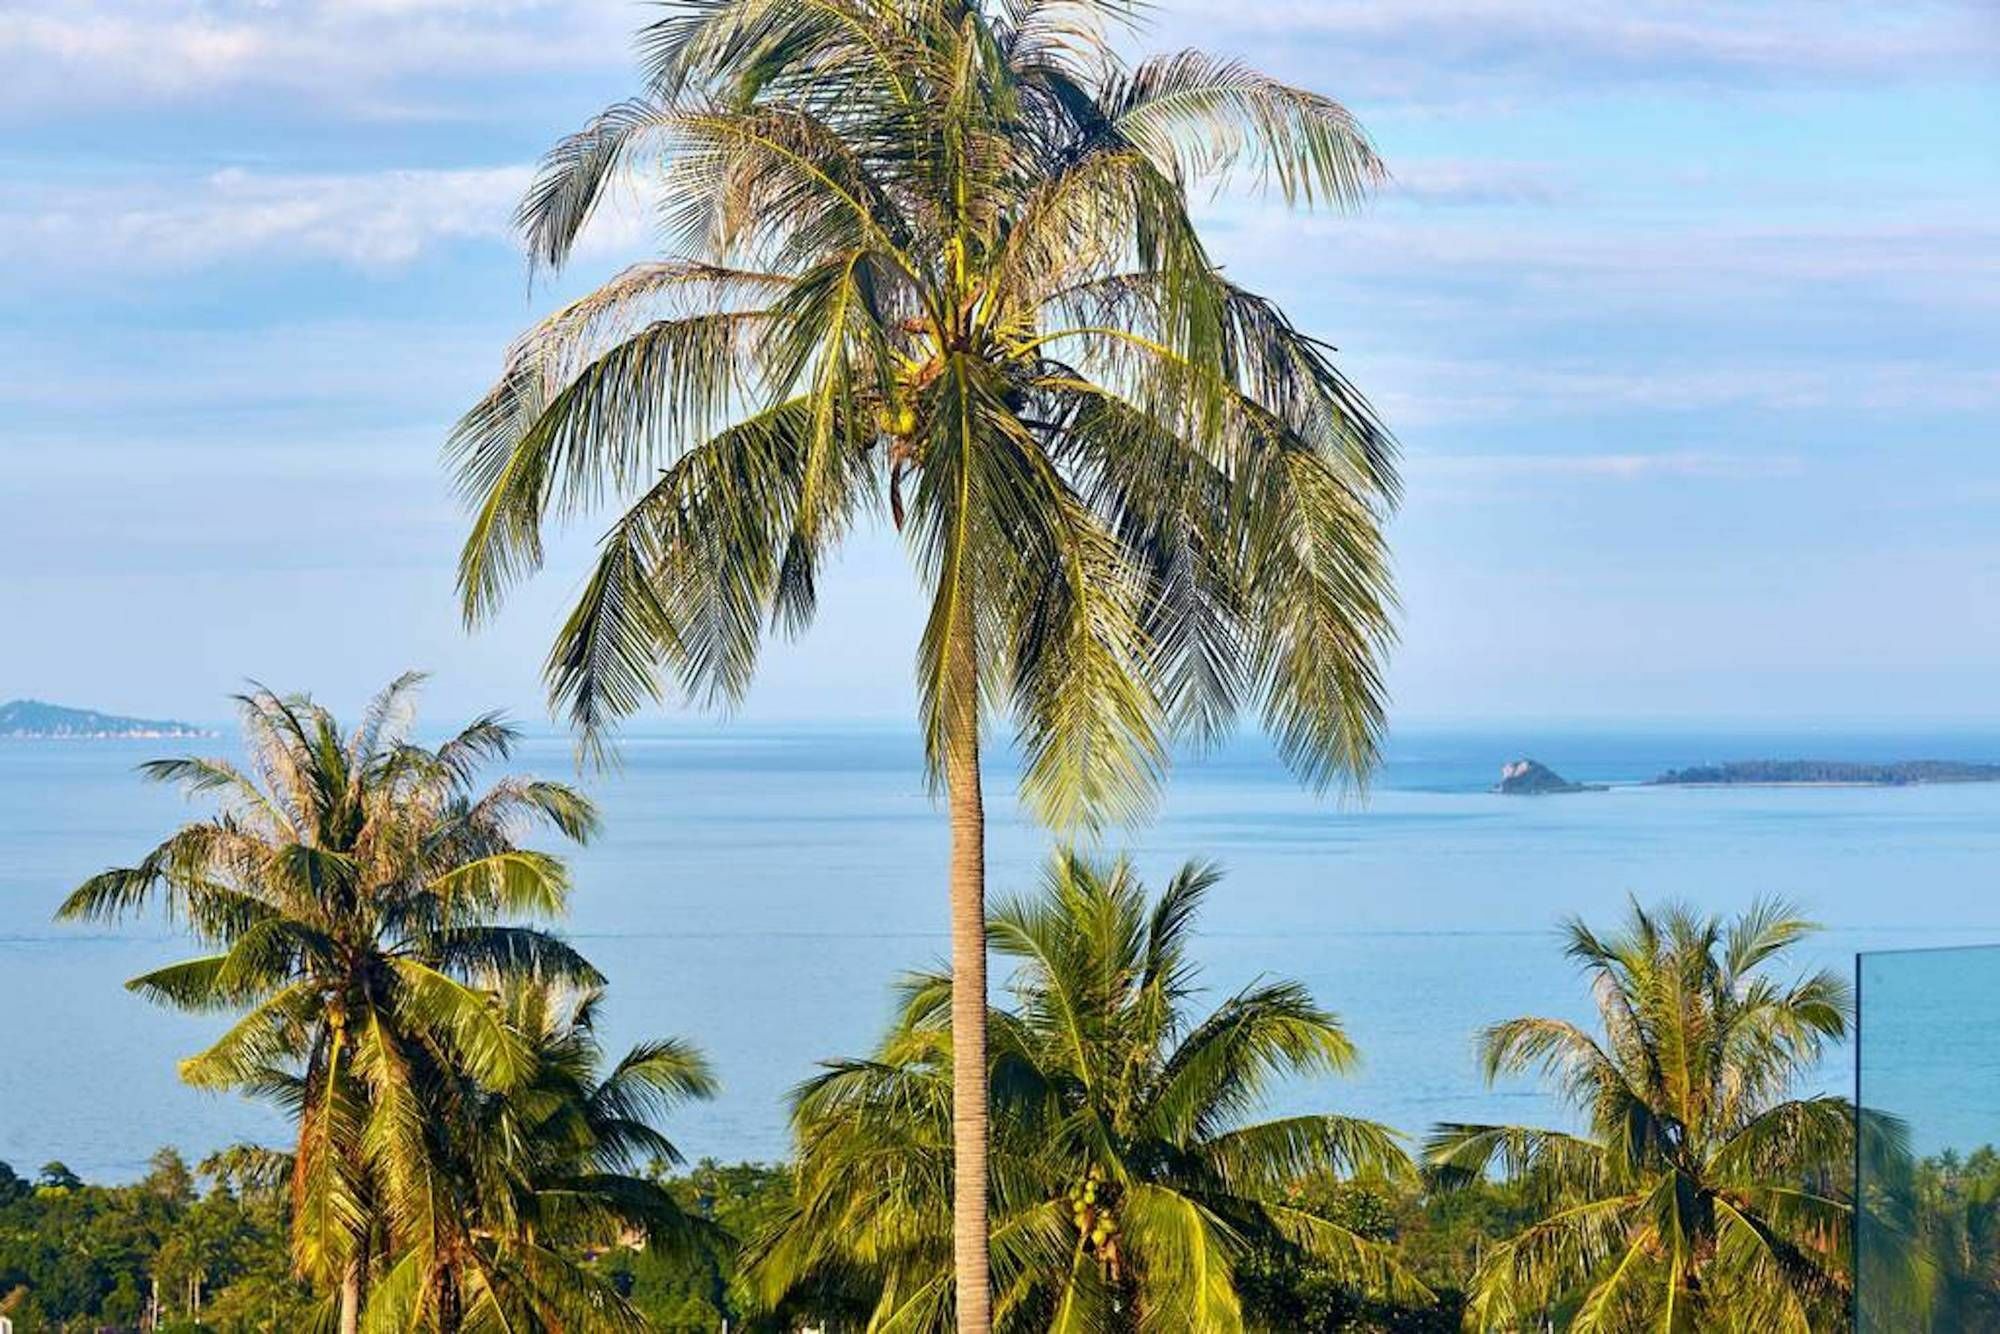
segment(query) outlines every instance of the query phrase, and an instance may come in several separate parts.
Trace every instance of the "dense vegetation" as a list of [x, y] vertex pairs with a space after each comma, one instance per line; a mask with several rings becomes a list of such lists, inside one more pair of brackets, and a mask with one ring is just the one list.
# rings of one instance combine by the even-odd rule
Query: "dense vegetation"
[[[287, 1252], [288, 1197], [281, 1185], [240, 1168], [241, 1154], [221, 1154], [192, 1171], [172, 1151], [163, 1149], [144, 1178], [124, 1186], [85, 1185], [59, 1163], [47, 1164], [31, 1181], [0, 1164], [0, 1312], [12, 1316], [20, 1333], [141, 1328], [158, 1293], [159, 1329], [179, 1333], [277, 1334], [310, 1327], [313, 1294], [290, 1274]], [[1437, 1190], [1418, 1182], [1354, 1181], [1314, 1174], [1294, 1187], [1303, 1204], [1388, 1249], [1433, 1296], [1403, 1301], [1371, 1295], [1337, 1271], [1281, 1250], [1251, 1248], [1236, 1268], [1250, 1328], [1296, 1334], [1445, 1334], [1458, 1330], [1480, 1258], [1536, 1220], [1541, 1204], [1534, 1184], [1478, 1180]], [[820, 1286], [775, 1313], [759, 1300], [740, 1248], [764, 1235], [798, 1205], [792, 1174], [783, 1167], [702, 1163], [680, 1172], [650, 1171], [686, 1210], [718, 1225], [701, 1246], [689, 1250], [617, 1248], [598, 1257], [593, 1267], [624, 1292], [650, 1329], [666, 1334], [718, 1334], [725, 1320], [736, 1334], [779, 1334], [816, 1321], [831, 1331], [856, 1331], [867, 1309], [865, 1292]], [[2000, 1326], [2000, 1153], [1989, 1146], [1964, 1155], [1946, 1153], [1909, 1164], [1895, 1250], [1913, 1224], [1924, 1261], [1867, 1290], [1892, 1303], [1878, 1328], [1965, 1330]], [[1814, 1328], [1844, 1329], [1837, 1319]]]
[[162, 1149], [141, 1181], [125, 1186], [86, 1185], [58, 1161], [44, 1165], [31, 1182], [0, 1163], [0, 1314], [10, 1315], [21, 1334], [50, 1330], [135, 1329], [153, 1319], [162, 1330], [203, 1328], [221, 1331], [283, 1330], [302, 1327], [315, 1301], [308, 1287], [293, 1276], [288, 1253], [289, 1202], [284, 1191], [267, 1176], [243, 1168], [240, 1155], [220, 1154], [192, 1172], [178, 1153]]
[[183, 722], [125, 717], [22, 699], [0, 704], [0, 737], [43, 738], [176, 737], [197, 737], [204, 734], [201, 729]]
[[1888, 1152], [1879, 1141], [1865, 1147], [1864, 1192], [1858, 1230], [1856, 1270], [1867, 1329], [1950, 1331], [2000, 1329], [2000, 1153], [1989, 1145], [1963, 1156], [1951, 1150], [1919, 1161], [1895, 1151], [1893, 1135]]
[[[142, 1327], [159, 1286], [158, 1329], [181, 1333], [282, 1334], [310, 1327], [315, 1301], [308, 1287], [291, 1276], [287, 1254], [288, 1196], [281, 1183], [230, 1175], [225, 1156], [191, 1172], [172, 1151], [161, 1151], [147, 1177], [126, 1186], [85, 1185], [57, 1163], [29, 1182], [0, 1165], [0, 1312], [12, 1316], [19, 1334]], [[1397, 1253], [1407, 1267], [1438, 1294], [1434, 1301], [1399, 1303], [1369, 1298], [1329, 1269], [1257, 1250], [1245, 1256], [1237, 1281], [1267, 1329], [1294, 1331], [1443, 1331], [1457, 1328], [1457, 1292], [1477, 1252], [1527, 1215], [1516, 1191], [1496, 1186], [1432, 1197], [1413, 1184], [1362, 1186], [1325, 1179], [1299, 1188], [1310, 1207]], [[717, 1228], [697, 1248], [616, 1248], [593, 1261], [593, 1268], [623, 1292], [648, 1328], [664, 1334], [717, 1334], [726, 1319], [739, 1334], [776, 1334], [815, 1320], [834, 1330], [854, 1330], [866, 1309], [862, 1295], [822, 1285], [773, 1311], [756, 1296], [738, 1249], [763, 1234], [796, 1205], [792, 1174], [781, 1167], [703, 1162], [679, 1173], [652, 1173], [690, 1215], [712, 1220]]]
[[[232, 1175], [223, 1154], [192, 1173], [172, 1151], [161, 1151], [147, 1177], [126, 1186], [85, 1185], [57, 1163], [29, 1182], [0, 1165], [0, 1308], [23, 1334], [100, 1329], [135, 1330], [151, 1315], [156, 1281], [160, 1330], [271, 1334], [309, 1327], [314, 1296], [290, 1274], [287, 1256], [288, 1197], [281, 1183]], [[1302, 1200], [1387, 1248], [1437, 1294], [1432, 1300], [1399, 1303], [1371, 1298], [1328, 1269], [1259, 1250], [1246, 1255], [1237, 1279], [1264, 1329], [1303, 1331], [1443, 1331], [1457, 1328], [1457, 1292], [1477, 1253], [1528, 1215], [1519, 1193], [1501, 1185], [1429, 1196], [1417, 1184], [1363, 1186], [1326, 1179], [1301, 1184]], [[765, 1233], [796, 1204], [792, 1174], [779, 1166], [703, 1162], [677, 1173], [656, 1165], [652, 1174], [689, 1213], [717, 1224], [703, 1245], [690, 1249], [616, 1248], [593, 1261], [593, 1268], [624, 1292], [649, 1329], [666, 1334], [717, 1334], [725, 1320], [740, 1334], [776, 1334], [815, 1320], [834, 1330], [854, 1329], [866, 1310], [861, 1294], [823, 1286], [772, 1310], [756, 1296], [739, 1247]]]
[[1659, 785], [1706, 785], [1833, 784], [1897, 786], [1916, 784], [2000, 781], [2000, 765], [1938, 760], [1924, 760], [1881, 763], [1813, 760], [1751, 760], [1669, 770], [1650, 781]]

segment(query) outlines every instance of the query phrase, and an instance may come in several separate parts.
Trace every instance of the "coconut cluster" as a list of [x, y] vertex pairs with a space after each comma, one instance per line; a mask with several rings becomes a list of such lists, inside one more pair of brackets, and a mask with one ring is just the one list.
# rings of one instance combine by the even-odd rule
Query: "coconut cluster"
[[1072, 1185], [1069, 1191], [1073, 1222], [1079, 1234], [1085, 1238], [1087, 1247], [1110, 1264], [1116, 1262], [1119, 1225], [1114, 1205], [1117, 1192], [1115, 1185], [1107, 1180], [1101, 1167], [1093, 1165], [1084, 1179]]

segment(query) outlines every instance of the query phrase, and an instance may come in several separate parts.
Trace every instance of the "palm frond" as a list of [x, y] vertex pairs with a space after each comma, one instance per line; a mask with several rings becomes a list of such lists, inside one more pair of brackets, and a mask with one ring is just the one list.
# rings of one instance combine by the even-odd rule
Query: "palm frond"
[[1337, 208], [1356, 208], [1387, 174], [1368, 137], [1349, 111], [1327, 97], [1283, 84], [1240, 63], [1191, 50], [1142, 62], [1107, 98], [1107, 115], [1118, 133], [1179, 179], [1217, 178], [1245, 168], [1276, 184], [1288, 203], [1324, 201]]
[[441, 972], [412, 958], [398, 958], [388, 961], [398, 983], [394, 1002], [399, 1018], [411, 1031], [445, 1033], [467, 1072], [482, 1083], [501, 1091], [516, 1087], [533, 1072], [532, 1054], [519, 1036], [506, 1025], [491, 995], [471, 988]]

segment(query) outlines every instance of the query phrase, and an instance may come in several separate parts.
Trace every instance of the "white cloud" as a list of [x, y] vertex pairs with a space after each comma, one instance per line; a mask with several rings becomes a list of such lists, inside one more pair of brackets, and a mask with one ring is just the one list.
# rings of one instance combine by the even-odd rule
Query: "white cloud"
[[1795, 455], [1754, 455], [1680, 450], [1674, 451], [1610, 453], [1507, 453], [1468, 455], [1412, 455], [1405, 469], [1414, 476], [1432, 475], [1448, 478], [1571, 478], [1627, 481], [1661, 477], [1713, 480], [1747, 480], [1794, 476], [1802, 471], [1802, 461]]
[[[1726, 413], [1748, 411], [1902, 417], [1916, 412], [1974, 414], [2000, 411], [2000, 370], [1935, 364], [1925, 360], [1842, 360], [1804, 363], [1770, 352], [1750, 363], [1694, 361], [1632, 367], [1630, 351], [1609, 348], [1597, 362], [1553, 364], [1531, 359], [1382, 359], [1367, 367], [1372, 394], [1391, 422], [1403, 428], [1449, 423], [1509, 424], [1612, 415], [1639, 418], [1672, 413]], [[1619, 465], [1604, 465], [1607, 475], [1623, 475]]]
[[[1982, 0], [1913, 0], [1893, 7], [1826, 0], [1409, 0], [1240, 0], [1228, 5], [1169, 0], [1154, 11], [1156, 27], [1130, 41], [1135, 50], [1186, 44], [1248, 50], [1293, 77], [1336, 85], [1343, 95], [1410, 101], [1573, 91], [1612, 82], [1690, 83], [1931, 78], [1950, 71], [1986, 69], [2000, 53], [2000, 21]], [[211, 100], [245, 90], [284, 93], [379, 113], [414, 105], [476, 113], [490, 105], [494, 82], [525, 74], [597, 69], [611, 94], [630, 86], [630, 35], [650, 12], [628, 0], [12, 0], [0, 15], [0, 107], [32, 116], [63, 108]]]
[[507, 241], [509, 218], [531, 175], [527, 166], [508, 167], [313, 175], [265, 174], [230, 168], [189, 181], [150, 180], [103, 186], [45, 189], [0, 209], [0, 241], [10, 252], [59, 266], [84, 264], [128, 270], [181, 269], [260, 255], [287, 260], [330, 259], [368, 268], [404, 264], [435, 243], [451, 240]]
[[37, 10], [29, 4], [0, 15], [0, 51], [17, 92], [51, 82], [68, 72], [84, 72], [121, 80], [134, 90], [169, 93], [185, 91], [236, 78], [269, 54], [267, 35], [251, 25], [216, 21], [193, 12], [177, 18], [159, 19], [94, 12], [88, 5]]
[[[17, 259], [60, 270], [90, 269], [102, 272], [169, 272], [249, 259], [280, 262], [331, 260], [371, 270], [403, 266], [439, 244], [467, 241], [513, 246], [511, 218], [534, 171], [528, 164], [497, 167], [352, 173], [270, 173], [231, 168], [184, 180], [152, 176], [84, 186], [32, 188], [0, 201], [0, 245]], [[630, 253], [644, 241], [643, 213], [630, 201], [608, 201], [578, 246], [585, 257]]]
[[1386, 192], [1390, 197], [1405, 198], [1425, 206], [1551, 204], [1568, 193], [1554, 168], [1543, 164], [1419, 158], [1396, 166]]
[[1409, 97], [1427, 101], [1472, 90], [1560, 93], [1599, 86], [1608, 81], [1709, 84], [1937, 77], [1943, 71], [1987, 69], [2000, 50], [2000, 20], [1982, 0], [1909, 0], [1893, 7], [1828, 0], [1439, 0], [1243, 0], [1224, 9], [1164, 7], [1161, 20], [1173, 38], [1208, 45], [1250, 45], [1292, 69], [1315, 69], [1344, 87], [1374, 97]]
[[[447, 104], [453, 96], [439, 81], [498, 80], [529, 73], [596, 68], [619, 72], [629, 66], [629, 37], [645, 12], [623, 0], [335, 0], [14, 0], [0, 16], [0, 106], [31, 115], [64, 108], [214, 100], [243, 90], [296, 95], [354, 110], [385, 112], [410, 99]], [[490, 99], [490, 88], [480, 95], [460, 94], [459, 110], [477, 110]]]
[[[1985, 216], [1849, 214], [1831, 218], [1745, 222], [1721, 207], [1687, 218], [1662, 209], [1622, 217], [1582, 208], [1540, 209], [1471, 221], [1446, 215], [1377, 209], [1363, 216], [1302, 215], [1262, 204], [1225, 200], [1206, 210], [1218, 250], [1247, 265], [1264, 265], [1263, 256], [1280, 257], [1286, 273], [1320, 283], [1350, 283], [1400, 299], [1428, 300], [1452, 285], [1499, 284], [1523, 313], [1591, 311], [1600, 316], [1639, 307], [1652, 312], [1726, 309], [1736, 318], [1782, 300], [1804, 303], [1859, 294], [1942, 310], [1987, 310], [2000, 305], [2000, 226]], [[1499, 298], [1489, 289], [1470, 299], [1490, 318]]]

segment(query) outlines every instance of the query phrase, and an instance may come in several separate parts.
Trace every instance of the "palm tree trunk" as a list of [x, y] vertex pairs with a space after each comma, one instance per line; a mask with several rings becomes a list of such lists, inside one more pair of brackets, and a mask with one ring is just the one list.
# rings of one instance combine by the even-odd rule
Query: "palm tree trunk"
[[361, 1286], [361, 1266], [358, 1259], [351, 1259], [344, 1270], [341, 1283], [339, 1316], [340, 1334], [358, 1334], [362, 1293]]
[[951, 835], [950, 871], [953, 1067], [953, 1246], [956, 1298], [956, 1326], [959, 1334], [988, 1334], [991, 1329], [988, 1215], [988, 1102], [984, 818], [980, 770], [979, 710], [976, 653], [971, 634], [961, 633], [950, 650], [951, 693], [945, 761]]

